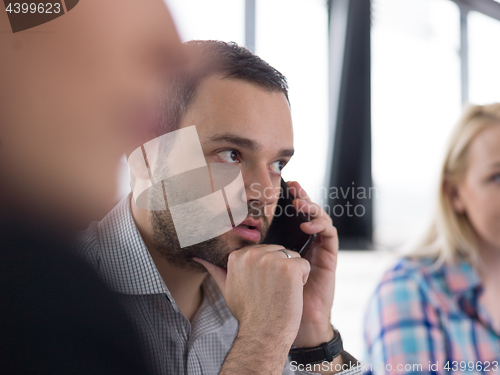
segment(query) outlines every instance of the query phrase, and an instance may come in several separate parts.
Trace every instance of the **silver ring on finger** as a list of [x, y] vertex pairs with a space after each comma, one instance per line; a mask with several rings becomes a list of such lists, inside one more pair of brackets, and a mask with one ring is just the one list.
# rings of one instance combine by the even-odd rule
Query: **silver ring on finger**
[[286, 254], [287, 258], [292, 258], [290, 254], [287, 250], [283, 248], [284, 249], [280, 249], [277, 251], [280, 251], [284, 252]]

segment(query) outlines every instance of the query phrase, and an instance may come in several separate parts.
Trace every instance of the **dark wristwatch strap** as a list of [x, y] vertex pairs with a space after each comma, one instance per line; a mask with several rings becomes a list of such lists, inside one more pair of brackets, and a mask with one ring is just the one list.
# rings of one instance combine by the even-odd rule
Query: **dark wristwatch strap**
[[334, 330], [334, 338], [330, 342], [324, 343], [317, 347], [295, 348], [290, 349], [289, 354], [291, 362], [294, 361], [298, 364], [306, 365], [309, 364], [321, 363], [325, 361], [330, 362], [336, 357], [341, 354], [343, 347], [342, 340], [340, 334], [337, 330]]

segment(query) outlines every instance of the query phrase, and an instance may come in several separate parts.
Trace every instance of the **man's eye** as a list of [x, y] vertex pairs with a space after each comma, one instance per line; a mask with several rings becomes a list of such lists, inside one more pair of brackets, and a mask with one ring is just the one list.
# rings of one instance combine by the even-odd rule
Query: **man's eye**
[[271, 170], [276, 173], [280, 174], [285, 165], [286, 164], [282, 161], [276, 161], [271, 164]]
[[239, 161], [238, 158], [238, 153], [234, 150], [222, 150], [217, 153], [218, 156], [226, 162], [231, 163], [235, 163]]

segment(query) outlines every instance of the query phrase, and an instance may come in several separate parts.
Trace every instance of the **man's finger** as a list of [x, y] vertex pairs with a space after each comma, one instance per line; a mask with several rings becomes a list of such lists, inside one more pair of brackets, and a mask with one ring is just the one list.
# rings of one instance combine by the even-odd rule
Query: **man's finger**
[[321, 246], [326, 250], [334, 254], [338, 253], [338, 234], [336, 228], [331, 225], [324, 220], [320, 219], [315, 219], [311, 221], [300, 225], [301, 229], [306, 233], [311, 234], [316, 233], [321, 235]]
[[289, 185], [289, 189], [295, 199], [302, 199], [311, 202], [310, 198], [306, 192], [297, 181], [290, 181], [286, 183]]
[[306, 284], [309, 277], [310, 271], [310, 264], [307, 260], [300, 257], [296, 258], [293, 258], [289, 260], [292, 261], [298, 262], [302, 271], [302, 280], [304, 285]]
[[313, 218], [320, 218], [332, 224], [332, 220], [330, 216], [325, 212], [325, 210], [315, 203], [300, 199], [296, 199], [294, 202], [294, 207], [297, 211], [305, 214]]
[[197, 258], [193, 258], [193, 260], [203, 265], [207, 270], [213, 278], [218, 286], [221, 292], [224, 294], [225, 286], [227, 275], [227, 271], [204, 260]]

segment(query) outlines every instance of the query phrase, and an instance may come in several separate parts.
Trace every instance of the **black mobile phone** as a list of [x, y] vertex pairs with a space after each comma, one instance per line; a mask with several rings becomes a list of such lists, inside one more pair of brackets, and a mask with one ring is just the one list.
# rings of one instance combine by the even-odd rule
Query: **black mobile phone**
[[274, 217], [265, 239], [262, 243], [267, 244], [275, 244], [284, 246], [287, 249], [298, 252], [302, 257], [308, 251], [312, 244], [317, 238], [316, 234], [310, 235], [303, 232], [299, 225], [310, 220], [307, 215], [296, 210], [292, 204], [294, 197], [285, 181], [281, 178], [281, 190]]

